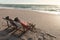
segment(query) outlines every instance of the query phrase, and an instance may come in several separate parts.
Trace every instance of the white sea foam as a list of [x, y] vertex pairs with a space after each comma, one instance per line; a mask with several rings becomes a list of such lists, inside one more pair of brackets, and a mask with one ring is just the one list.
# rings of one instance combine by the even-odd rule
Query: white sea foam
[[0, 9], [16, 9], [13, 7], [1, 7], [0, 5]]
[[34, 11], [39, 12], [50, 14], [55, 14], [60, 15], [60, 12], [58, 11], [49, 11], [39, 10], [37, 9], [35, 10], [31, 8], [21, 8], [9, 7], [1, 7], [0, 5], [0, 9], [13, 9], [24, 10], [30, 10]]
[[60, 12], [52, 11], [46, 11], [36, 10], [32, 10], [35, 11], [45, 13], [49, 14], [53, 14], [60, 15]]

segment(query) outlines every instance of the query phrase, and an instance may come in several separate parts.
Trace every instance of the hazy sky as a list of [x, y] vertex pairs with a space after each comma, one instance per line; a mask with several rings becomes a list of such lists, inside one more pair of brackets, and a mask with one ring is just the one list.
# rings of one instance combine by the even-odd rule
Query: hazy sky
[[21, 3], [26, 4], [51, 4], [56, 5], [60, 5], [60, 0], [0, 0], [0, 3], [7, 4], [23, 4]]

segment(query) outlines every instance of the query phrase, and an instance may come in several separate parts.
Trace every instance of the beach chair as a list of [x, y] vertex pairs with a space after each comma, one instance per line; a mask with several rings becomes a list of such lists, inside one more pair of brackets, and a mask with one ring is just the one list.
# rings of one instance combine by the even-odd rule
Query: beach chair
[[[23, 32], [23, 30], [17, 29], [17, 27], [19, 27], [20, 25], [18, 25], [19, 24], [14, 21], [14, 20], [10, 19], [8, 16], [7, 17], [3, 18], [4, 20], [6, 20], [8, 28], [4, 29], [8, 31], [9, 28], [11, 28], [11, 30], [9, 30], [9, 34], [10, 32], [14, 31], [12, 34], [12, 36], [15, 32], [19, 30], [19, 31], [22, 31], [23, 34], [25, 31]], [[9, 26], [9, 23], [11, 24], [11, 26]], [[11, 26], [14, 26], [12, 29]], [[13, 28], [16, 28], [13, 30]], [[14, 31], [15, 30], [15, 31]]]
[[[14, 33], [17, 32], [18, 30], [21, 31], [21, 34], [19, 35], [19, 37], [23, 35], [29, 30], [32, 31], [32, 30], [36, 26], [30, 23], [28, 23], [29, 25], [26, 25], [24, 23], [20, 22], [21, 25], [18, 24], [18, 22], [16, 22], [16, 21], [9, 18], [9, 16], [6, 17], [5, 18], [2, 18], [7, 21], [7, 25], [9, 29], [12, 25], [15, 29], [14, 29], [15, 31], [12, 33], [12, 36]], [[22, 25], [23, 28], [22, 29], [26, 29], [26, 30], [21, 30], [21, 28], [17, 28], [20, 27]], [[11, 24], [11, 26], [9, 26], [9, 23]], [[8, 23], [8, 22], [10, 22]]]

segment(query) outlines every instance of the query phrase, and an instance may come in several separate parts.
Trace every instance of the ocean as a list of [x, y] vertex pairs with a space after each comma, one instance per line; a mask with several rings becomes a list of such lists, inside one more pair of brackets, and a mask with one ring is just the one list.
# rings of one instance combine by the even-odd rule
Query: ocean
[[34, 11], [47, 13], [52, 14], [60, 14], [60, 6], [58, 5], [43, 5], [31, 4], [0, 4], [0, 9], [18, 9], [22, 10], [20, 9], [26, 10], [30, 10]]

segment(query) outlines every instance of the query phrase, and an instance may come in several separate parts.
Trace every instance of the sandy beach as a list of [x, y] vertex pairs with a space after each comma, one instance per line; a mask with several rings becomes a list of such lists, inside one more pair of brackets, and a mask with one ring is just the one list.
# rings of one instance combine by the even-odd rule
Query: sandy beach
[[37, 12], [29, 10], [23, 10], [11, 9], [0, 9], [0, 31], [6, 28], [7, 27], [2, 26], [2, 23], [3, 25], [5, 21], [1, 18], [8, 16], [10, 16], [13, 20], [15, 17], [19, 17], [19, 19], [24, 21], [29, 22], [36, 24], [36, 28], [39, 28], [48, 33], [53, 35], [57, 37], [57, 40], [59, 40], [60, 38], [60, 16], [58, 15], [53, 14], [49, 14], [45, 13], [47, 14], [41, 12]]

